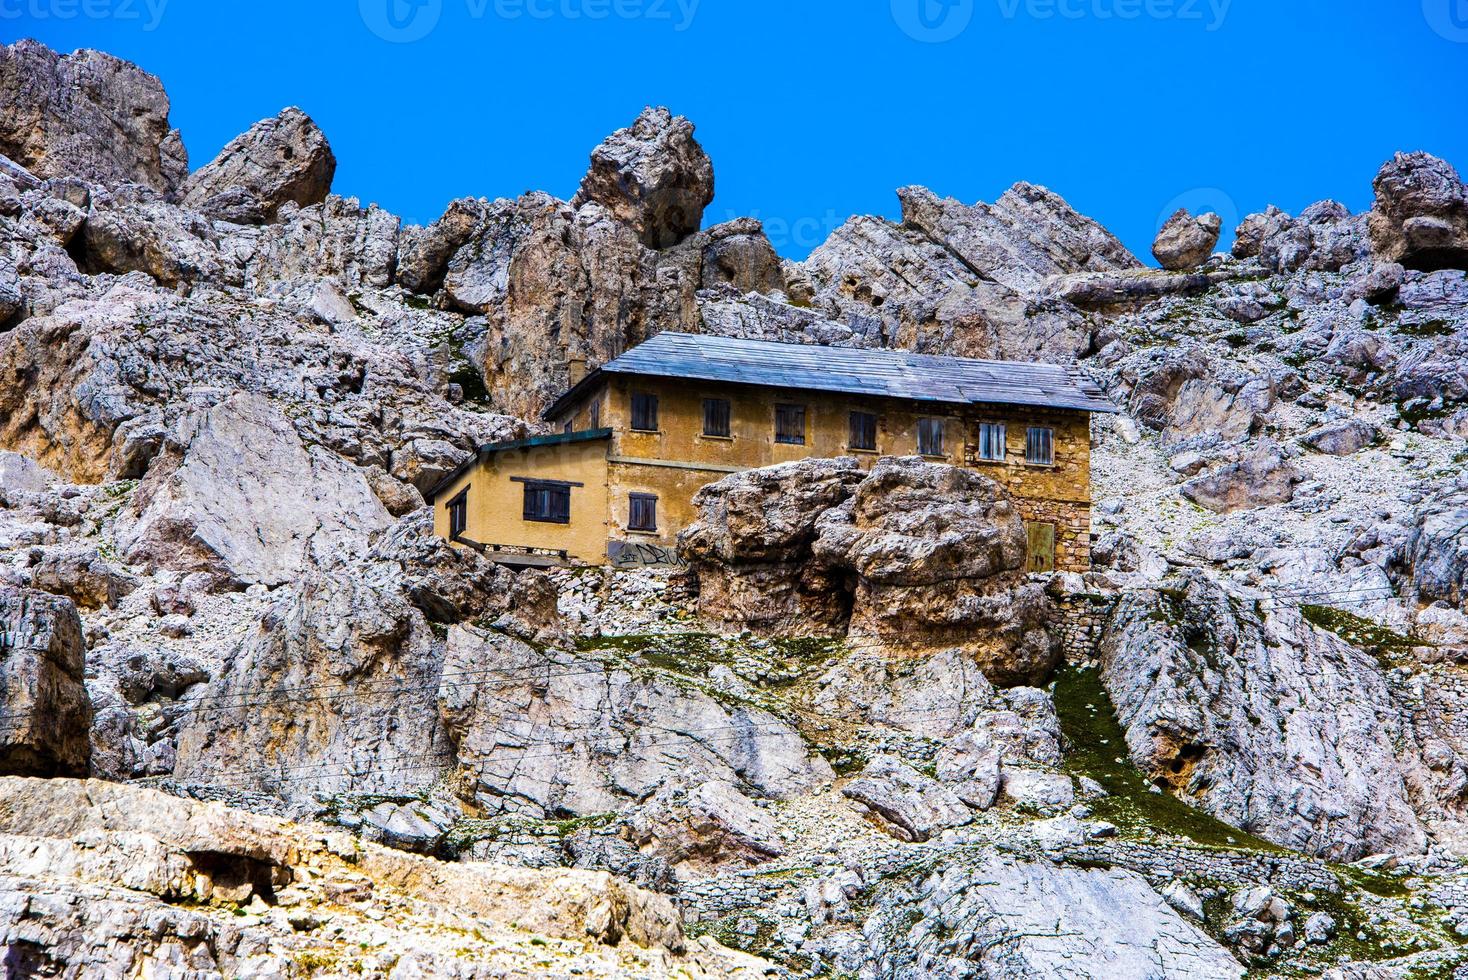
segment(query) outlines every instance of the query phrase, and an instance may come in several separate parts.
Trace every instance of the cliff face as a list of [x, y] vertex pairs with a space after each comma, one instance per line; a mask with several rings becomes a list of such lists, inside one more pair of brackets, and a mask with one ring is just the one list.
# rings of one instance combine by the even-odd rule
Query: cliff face
[[[1246, 968], [1410, 977], [1451, 969], [1468, 919], [1468, 681], [1468, 300], [1460, 176], [1445, 161], [1410, 153], [1385, 165], [1369, 216], [1330, 202], [1245, 218], [1232, 255], [1216, 255], [1213, 216], [1174, 215], [1149, 267], [1051, 191], [1021, 182], [989, 206], [903, 188], [901, 222], [853, 217], [803, 263], [781, 261], [753, 219], [701, 228], [714, 173], [689, 121], [653, 108], [595, 149], [578, 195], [458, 200], [426, 228], [329, 192], [336, 161], [323, 133], [297, 108], [257, 124], [190, 176], [157, 79], [93, 51], [63, 57], [25, 41], [0, 52], [0, 454], [0, 762], [15, 775], [90, 776], [104, 783], [17, 782], [0, 795], [3, 962], [36, 971], [188, 969], [245, 975], [486, 976], [512, 974], [745, 976], [768, 969], [875, 977], [1240, 976]], [[979, 477], [914, 461], [890, 461], [869, 478], [837, 462], [740, 474], [703, 492], [703, 520], [683, 541], [690, 572], [508, 572], [434, 538], [422, 494], [482, 442], [526, 435], [580, 362], [594, 366], [662, 329], [978, 356], [1080, 362], [1125, 412], [1095, 425], [1095, 571], [1087, 576], [1025, 576], [1022, 531], [1001, 490]], [[512, 894], [546, 922], [508, 910]]]

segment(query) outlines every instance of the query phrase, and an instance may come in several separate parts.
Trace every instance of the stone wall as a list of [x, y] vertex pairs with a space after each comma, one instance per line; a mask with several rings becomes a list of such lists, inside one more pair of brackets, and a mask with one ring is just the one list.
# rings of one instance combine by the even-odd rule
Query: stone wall
[[1062, 615], [1060, 629], [1065, 662], [1071, 664], [1089, 664], [1095, 661], [1106, 624], [1118, 600], [1119, 596], [1068, 590], [1062, 576], [1052, 581], [1051, 596]]

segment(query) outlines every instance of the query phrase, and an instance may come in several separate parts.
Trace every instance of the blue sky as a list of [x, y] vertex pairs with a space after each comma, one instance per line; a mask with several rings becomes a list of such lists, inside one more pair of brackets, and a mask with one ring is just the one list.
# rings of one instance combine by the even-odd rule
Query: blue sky
[[1179, 204], [1221, 212], [1228, 223], [1271, 202], [1293, 212], [1327, 196], [1366, 210], [1377, 168], [1397, 149], [1427, 149], [1468, 171], [1468, 0], [744, 0], [0, 0], [0, 38], [35, 37], [59, 49], [97, 47], [138, 63], [165, 81], [194, 166], [205, 164], [232, 136], [288, 104], [299, 104], [324, 128], [340, 161], [334, 189], [426, 223], [457, 195], [510, 196], [535, 188], [569, 198], [602, 136], [630, 122], [644, 104], [664, 104], [692, 119], [715, 164], [718, 188], [706, 222], [750, 214], [763, 219], [781, 253], [800, 258], [851, 213], [897, 215], [896, 187], [918, 183], [967, 202], [992, 200], [1018, 179], [1047, 185], [1108, 227], [1144, 259], [1162, 218]]

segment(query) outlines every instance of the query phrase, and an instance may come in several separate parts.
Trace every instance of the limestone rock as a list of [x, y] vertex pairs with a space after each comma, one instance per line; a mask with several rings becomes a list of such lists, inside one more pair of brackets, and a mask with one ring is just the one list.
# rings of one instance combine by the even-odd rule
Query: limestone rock
[[1232, 253], [1238, 259], [1256, 258], [1260, 255], [1264, 241], [1273, 237], [1288, 229], [1293, 224], [1293, 218], [1271, 204], [1265, 212], [1248, 215], [1237, 228]]
[[0, 49], [0, 100], [8, 107], [0, 124], [0, 152], [38, 177], [77, 177], [108, 187], [137, 182], [169, 195], [178, 189], [187, 171], [187, 155], [177, 131], [169, 127], [169, 102], [159, 80], [131, 64], [98, 51], [85, 49], [63, 56], [35, 41], [22, 40]]
[[404, 229], [400, 241], [397, 265], [397, 280], [404, 288], [416, 293], [432, 294], [442, 286], [451, 259], [473, 236], [485, 218], [485, 202], [472, 198], [461, 198], [450, 203], [442, 216], [426, 228], [412, 227]]
[[93, 713], [83, 683], [85, 652], [80, 618], [73, 603], [65, 598], [33, 590], [16, 588], [0, 583], [0, 709], [5, 721], [0, 727], [0, 774], [42, 776], [83, 775], [87, 772], [90, 751], [88, 735]]
[[[977, 968], [987, 977], [1063, 977], [1091, 980], [1131, 977], [1149, 980], [1182, 977], [1199, 980], [1241, 980], [1246, 970], [1228, 951], [1170, 907], [1137, 873], [1121, 870], [1081, 870], [987, 852], [973, 862], [949, 864], [918, 882], [883, 893], [877, 898], [876, 926], [867, 929], [876, 971], [882, 975], [924, 977], [960, 976]], [[895, 927], [915, 913], [927, 923], [921, 930]], [[937, 948], [920, 940], [936, 932], [953, 938]]]
[[694, 137], [694, 126], [686, 118], [673, 116], [666, 108], [646, 108], [631, 127], [616, 132], [593, 151], [590, 167], [571, 206], [578, 208], [591, 201], [605, 206], [617, 220], [631, 227], [645, 246], [660, 249], [675, 245], [699, 229], [704, 210], [714, 197], [714, 175], [711, 161]]
[[1407, 544], [1419, 598], [1423, 603], [1441, 599], [1468, 612], [1468, 487], [1458, 486], [1424, 503], [1416, 518], [1416, 525]]
[[145, 272], [161, 285], [170, 286], [221, 276], [223, 270], [215, 237], [205, 221], [197, 215], [174, 208], [144, 190], [130, 186], [119, 189], [115, 194], [95, 198], [82, 234], [85, 263], [89, 270], [114, 273]]
[[615, 811], [665, 788], [692, 788], [713, 780], [730, 784], [745, 795], [781, 799], [831, 779], [830, 765], [808, 751], [798, 731], [768, 712], [749, 705], [728, 705], [674, 677], [553, 650], [542, 652], [508, 636], [458, 626], [450, 630], [439, 696], [440, 713], [455, 747], [463, 776], [489, 812], [590, 815]]
[[1287, 502], [1293, 499], [1295, 488], [1303, 479], [1277, 444], [1267, 441], [1258, 446], [1254, 452], [1239, 461], [1228, 463], [1184, 483], [1181, 490], [1184, 497], [1216, 513], [1225, 514], [1244, 509], [1253, 509]]
[[323, 202], [329, 192], [337, 163], [324, 134], [300, 108], [288, 107], [271, 119], [262, 120], [226, 145], [215, 159], [191, 175], [183, 188], [183, 204], [204, 214], [228, 220], [255, 216], [247, 210], [240, 211], [241, 191], [252, 201], [262, 219], [273, 221], [280, 207], [288, 201], [303, 207]]
[[1348, 456], [1372, 445], [1379, 441], [1381, 437], [1380, 431], [1369, 423], [1356, 419], [1351, 419], [1327, 425], [1307, 434], [1302, 441], [1307, 445], [1321, 453], [1336, 456]]
[[930, 655], [954, 647], [973, 658], [993, 682], [1008, 686], [1039, 681], [1055, 666], [1059, 650], [1046, 628], [1048, 602], [1039, 588], [1022, 584], [1026, 547], [1023, 524], [1008, 492], [978, 473], [915, 459], [883, 459], [866, 475], [851, 458], [801, 461], [733, 475], [704, 488], [695, 498], [701, 517], [680, 534], [680, 549], [699, 579], [700, 612], [714, 621], [816, 633], [848, 625], [853, 635], [876, 641], [901, 655]]
[[71, 547], [47, 549], [34, 556], [31, 570], [32, 587], [69, 598], [83, 609], [92, 610], [104, 607], [116, 607], [121, 599], [134, 591], [138, 585], [138, 580], [116, 564], [103, 557], [97, 549]]
[[1381, 169], [1374, 182], [1376, 201], [1368, 223], [1373, 253], [1384, 261], [1399, 263], [1408, 268], [1427, 271], [1447, 268], [1468, 269], [1468, 188], [1450, 163], [1424, 152], [1398, 154]]
[[938, 782], [921, 774], [893, 755], [877, 755], [857, 777], [841, 789], [844, 795], [865, 805], [882, 818], [883, 826], [899, 839], [916, 842], [926, 841], [942, 830], [968, 823], [973, 817], [962, 800]]
[[[509, 574], [474, 554], [460, 552], [432, 533], [431, 514], [423, 509], [380, 534], [364, 556], [341, 555], [331, 563], [311, 568], [273, 598], [253, 624], [225, 648], [209, 683], [189, 690], [179, 724], [175, 778], [182, 783], [206, 783], [221, 779], [233, 789], [275, 793], [290, 800], [316, 792], [389, 793], [411, 797], [432, 786], [455, 760], [435, 702], [444, 666], [443, 642], [434, 633], [448, 623], [481, 618], [496, 620], [516, 598]], [[287, 696], [262, 698], [261, 691], [290, 692]]]
[[1183, 208], [1170, 217], [1160, 230], [1152, 247], [1153, 255], [1164, 269], [1172, 271], [1183, 271], [1202, 265], [1212, 254], [1221, 233], [1222, 221], [1218, 215], [1211, 212], [1195, 217]]
[[243, 584], [279, 585], [294, 580], [307, 568], [340, 554], [361, 554], [369, 534], [388, 525], [390, 518], [360, 471], [318, 447], [306, 447], [281, 411], [259, 395], [240, 393], [194, 419], [178, 434], [179, 452], [151, 470], [135, 502], [137, 520], [118, 541], [129, 561], [182, 570], [215, 572]]
[[22, 454], [6, 451], [0, 451], [0, 495], [7, 493], [37, 493], [42, 492], [60, 481], [58, 476]]
[[774, 817], [729, 782], [714, 780], [692, 787], [686, 791], [664, 789], [646, 806], [635, 812], [631, 822], [635, 842], [644, 849], [653, 849], [671, 863], [678, 864], [691, 860], [709, 866], [732, 862], [755, 863], [784, 855], [787, 849]]
[[[568, 969], [580, 975], [755, 977], [765, 964], [685, 937], [679, 914], [669, 899], [625, 884], [604, 873], [572, 870], [539, 871], [482, 864], [446, 864], [220, 806], [183, 800], [145, 789], [99, 782], [8, 779], [0, 796], [0, 928], [48, 938], [39, 948], [28, 942], [26, 957], [84, 974], [121, 965], [147, 973], [181, 961], [181, 951], [198, 946], [188, 963], [232, 975], [285, 975], [310, 956], [361, 956], [369, 935], [386, 948], [398, 974], [464, 977], [470, 960], [500, 975], [533, 975], [549, 949], [566, 958]], [[453, 943], [435, 943], [431, 934], [455, 922]], [[242, 922], [246, 907], [268, 912]], [[27, 892], [51, 901], [14, 901]], [[535, 937], [522, 947], [515, 934]]]
[[704, 488], [693, 499], [701, 517], [679, 535], [679, 551], [696, 567], [700, 584], [700, 610], [708, 617], [730, 623], [743, 623], [762, 627], [817, 631], [842, 623], [848, 610], [828, 577], [809, 567], [817, 520], [826, 511], [846, 500], [865, 476], [853, 458], [811, 459], [734, 474]]
[[1235, 595], [1194, 571], [1166, 591], [1145, 590], [1123, 596], [1101, 645], [1102, 680], [1115, 703], [1132, 759], [1155, 780], [1225, 822], [1288, 847], [1346, 862], [1379, 851], [1414, 852], [1426, 845], [1426, 835], [1413, 804], [1427, 804], [1424, 792], [1434, 783], [1420, 755], [1414, 753], [1410, 722], [1397, 708], [1378, 660], [1307, 624], [1296, 609], [1258, 604]]

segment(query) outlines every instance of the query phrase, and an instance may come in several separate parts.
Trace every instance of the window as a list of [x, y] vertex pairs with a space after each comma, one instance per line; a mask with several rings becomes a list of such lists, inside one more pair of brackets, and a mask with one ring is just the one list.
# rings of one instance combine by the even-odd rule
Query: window
[[601, 404], [599, 399], [591, 403], [589, 411], [589, 428], [594, 430], [601, 428]]
[[806, 409], [804, 405], [780, 404], [776, 406], [775, 429], [775, 442], [785, 444], [804, 445], [806, 441], [805, 435], [806, 423]]
[[1053, 429], [1046, 427], [1030, 427], [1027, 432], [1026, 453], [1026, 462], [1035, 465], [1053, 465], [1054, 461], [1053, 444]]
[[979, 427], [979, 442], [978, 449], [979, 459], [985, 461], [1003, 461], [1006, 457], [1006, 426], [1001, 423], [981, 423]]
[[940, 456], [944, 454], [944, 419], [923, 418], [918, 420], [918, 451], [920, 455], [931, 456]]
[[535, 481], [525, 481], [523, 517], [525, 521], [566, 524], [570, 524], [570, 484]]
[[658, 399], [656, 395], [644, 393], [634, 393], [632, 397], [632, 415], [631, 428], [636, 431], [647, 432], [658, 432]]
[[657, 531], [656, 507], [658, 498], [654, 495], [639, 493], [631, 493], [630, 501], [628, 529], [634, 531]]
[[727, 438], [731, 436], [731, 413], [730, 402], [725, 399], [703, 399], [703, 415], [704, 419], [703, 434], [712, 437]]
[[852, 411], [850, 417], [849, 449], [863, 451], [875, 451], [877, 447], [877, 419], [875, 415], [870, 413]]
[[450, 541], [456, 541], [467, 530], [467, 497], [469, 488], [467, 487], [447, 504], [449, 519]]
[[574, 432], [574, 418], [568, 418], [563, 427], [564, 434], [569, 435]]

